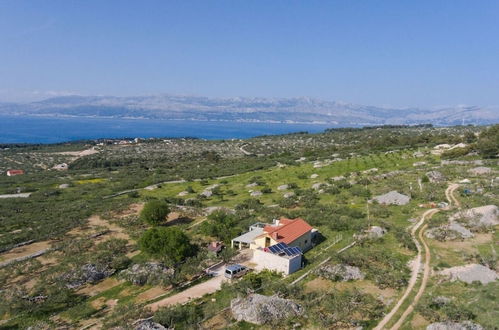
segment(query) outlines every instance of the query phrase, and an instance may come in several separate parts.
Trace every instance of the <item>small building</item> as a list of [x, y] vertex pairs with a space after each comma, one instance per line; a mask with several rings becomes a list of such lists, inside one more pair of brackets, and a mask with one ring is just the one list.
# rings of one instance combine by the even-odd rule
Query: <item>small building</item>
[[261, 248], [265, 248], [280, 243], [284, 243], [290, 246], [294, 246], [299, 247], [302, 251], [306, 251], [312, 247], [312, 235], [313, 228], [304, 220], [300, 218], [291, 219], [282, 218], [278, 220], [276, 219], [272, 224], [258, 223], [253, 224], [246, 233], [233, 239], [231, 243], [232, 247], [238, 249], [250, 248], [254, 250]]
[[16, 169], [11, 169], [13, 170], [9, 170], [6, 172], [7, 176], [25, 175], [23, 174], [25, 174], [24, 170]]
[[212, 241], [207, 247], [208, 252], [213, 255], [217, 256], [222, 250], [224, 247], [223, 243], [219, 241]]

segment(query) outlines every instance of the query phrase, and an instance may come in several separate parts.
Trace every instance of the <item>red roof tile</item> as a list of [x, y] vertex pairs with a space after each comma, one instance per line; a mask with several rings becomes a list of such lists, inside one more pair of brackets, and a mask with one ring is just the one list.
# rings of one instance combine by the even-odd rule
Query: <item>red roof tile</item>
[[313, 229], [306, 221], [300, 218], [295, 219], [291, 219], [281, 218], [278, 226], [268, 225], [264, 227], [264, 231], [277, 241], [289, 244]]

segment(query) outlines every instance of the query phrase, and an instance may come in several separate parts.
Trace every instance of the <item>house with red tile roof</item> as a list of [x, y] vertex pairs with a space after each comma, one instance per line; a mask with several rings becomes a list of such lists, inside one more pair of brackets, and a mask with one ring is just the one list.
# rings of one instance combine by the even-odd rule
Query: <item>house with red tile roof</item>
[[292, 219], [282, 218], [278, 220], [274, 220], [274, 223], [263, 227], [261, 234], [255, 237], [250, 245], [250, 249], [263, 249], [279, 243], [284, 243], [291, 247], [299, 247], [302, 251], [306, 251], [312, 247], [312, 232], [313, 228], [304, 220], [300, 218]]
[[22, 175], [25, 173], [24, 170], [16, 169], [11, 169], [6, 172], [7, 176], [11, 176]]

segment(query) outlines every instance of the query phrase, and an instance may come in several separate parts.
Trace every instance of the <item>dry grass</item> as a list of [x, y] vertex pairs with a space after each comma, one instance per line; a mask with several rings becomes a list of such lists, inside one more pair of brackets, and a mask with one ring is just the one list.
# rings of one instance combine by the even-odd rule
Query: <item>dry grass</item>
[[154, 287], [152, 288], [147, 290], [138, 295], [135, 300], [137, 302], [146, 302], [152, 300], [157, 297], [165, 294], [169, 292], [169, 289], [167, 289], [160, 287]]
[[418, 313], [416, 313], [412, 319], [410, 324], [410, 328], [413, 329], [426, 329], [426, 328], [430, 323], [422, 316]]
[[324, 292], [328, 291], [335, 286], [333, 282], [329, 280], [319, 277], [316, 278], [306, 283], [304, 291], [307, 293], [314, 292]]
[[492, 242], [493, 238], [491, 233], [482, 233], [480, 234], [476, 234], [475, 237], [461, 241], [451, 241], [441, 242], [436, 240], [432, 242], [435, 247], [440, 250], [445, 249], [455, 250], [460, 251], [464, 251], [468, 253], [478, 253], [478, 249], [475, 247], [478, 245], [490, 243]]
[[0, 262], [5, 262], [30, 255], [42, 250], [52, 247], [50, 245], [56, 241], [40, 241], [42, 242], [37, 242], [27, 245], [15, 248], [8, 251], [0, 255]]
[[228, 327], [230, 325], [232, 317], [230, 310], [225, 310], [220, 313], [219, 313], [202, 323], [202, 328], [205, 329], [224, 329]]
[[120, 281], [112, 277], [108, 278], [107, 278], [100, 282], [94, 285], [89, 285], [82, 288], [77, 291], [80, 294], [84, 294], [90, 296], [94, 296], [112, 288], [122, 283], [122, 281]]

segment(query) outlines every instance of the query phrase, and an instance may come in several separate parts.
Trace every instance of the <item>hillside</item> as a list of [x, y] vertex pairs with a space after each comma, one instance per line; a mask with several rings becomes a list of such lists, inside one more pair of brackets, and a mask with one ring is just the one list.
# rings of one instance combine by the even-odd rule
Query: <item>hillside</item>
[[[3, 145], [0, 154], [0, 328], [15, 329], [91, 328], [96, 329], [201, 329], [376, 328], [431, 329], [441, 322], [479, 325], [488, 330], [499, 322], [497, 245], [499, 220], [498, 149], [499, 125], [490, 128], [467, 126], [436, 128], [427, 126], [332, 129], [320, 134], [303, 133], [221, 141], [186, 139], [101, 140], [51, 145]], [[310, 249], [303, 251], [300, 268], [286, 276], [258, 263], [253, 257], [253, 248], [231, 249], [231, 239], [247, 232], [250, 226], [282, 219], [303, 219], [315, 230]], [[224, 275], [227, 265], [244, 264], [251, 271], [229, 281]], [[24, 169], [24, 175], [6, 176], [7, 169]], [[226, 247], [216, 253], [210, 247], [219, 241]]]
[[72, 96], [58, 97], [26, 104], [0, 104], [0, 115], [47, 116], [62, 116], [153, 119], [178, 120], [248, 121], [269, 122], [326, 123], [339, 126], [359, 126], [389, 124], [419, 124], [431, 122], [435, 125], [479, 124], [491, 124], [499, 122], [499, 108], [495, 107], [461, 106], [430, 109], [407, 108], [401, 109], [359, 105], [308, 98], [269, 99], [265, 98], [215, 98], [188, 96], [158, 95], [154, 96], [123, 97], [101, 96]]

